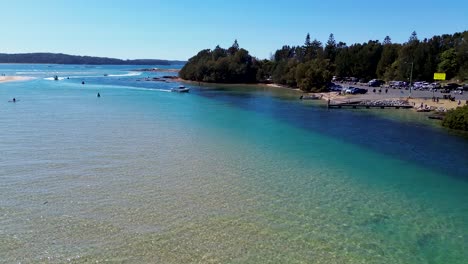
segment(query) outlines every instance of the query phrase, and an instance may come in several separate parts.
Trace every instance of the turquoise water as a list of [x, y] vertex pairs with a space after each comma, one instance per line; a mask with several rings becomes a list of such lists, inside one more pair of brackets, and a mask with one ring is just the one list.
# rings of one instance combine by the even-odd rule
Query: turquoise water
[[[413, 122], [421, 117], [409, 111], [383, 116], [381, 112], [334, 110], [329, 111], [319, 102], [300, 102], [293, 91], [258, 87], [224, 86], [193, 86], [190, 95], [166, 92], [179, 84], [141, 81], [142, 77], [166, 75], [162, 73], [136, 75], [128, 71], [132, 66], [104, 66], [87, 68], [80, 66], [0, 65], [0, 71], [28, 76], [36, 69], [37, 80], [0, 84], [0, 262], [11, 263], [49, 262], [58, 263], [69, 261], [76, 263], [100, 262], [157, 263], [466, 263], [468, 259], [468, 173], [467, 138], [422, 122]], [[43, 79], [56, 75], [74, 77], [56, 82]], [[6, 102], [14, 97], [20, 100], [17, 104]]]

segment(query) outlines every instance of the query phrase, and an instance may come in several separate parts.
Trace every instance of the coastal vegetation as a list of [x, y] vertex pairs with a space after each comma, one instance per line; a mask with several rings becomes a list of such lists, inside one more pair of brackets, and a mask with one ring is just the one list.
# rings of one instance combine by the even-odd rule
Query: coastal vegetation
[[77, 64], [100, 65], [166, 65], [179, 64], [186, 63], [183, 61], [173, 61], [154, 59], [121, 60], [121, 59], [101, 57], [84, 56], [80, 56], [70, 55], [58, 53], [34, 53], [14, 54], [10, 54], [0, 53], [0, 63], [30, 63], [53, 64]]
[[212, 50], [206, 49], [201, 51], [195, 56], [189, 59], [189, 60], [181, 70], [179, 74], [180, 77], [187, 80], [208, 82], [225, 83], [253, 83], [258, 81], [257, 74], [259, 72], [260, 64], [257, 60], [250, 55], [248, 51], [239, 47], [239, 46], [236, 40], [233, 45], [228, 49], [224, 49], [218, 46]]
[[449, 128], [454, 129], [468, 131], [468, 105], [464, 105], [466, 106], [461, 107], [448, 111], [444, 119], [443, 120], [442, 125]]
[[295, 46], [286, 45], [279, 49], [268, 59], [260, 60], [250, 55], [248, 51], [239, 47], [237, 40], [229, 49], [224, 49], [218, 46], [212, 50], [208, 49], [200, 51], [196, 56], [192, 57], [180, 72], [180, 77], [187, 80], [209, 82], [234, 83], [273, 82], [307, 91], [319, 92], [326, 89], [333, 76], [344, 77], [355, 77], [360, 80], [366, 81], [373, 79], [409, 81], [412, 72], [412, 81], [432, 81], [434, 72], [445, 72], [448, 79], [454, 79], [462, 82], [468, 80], [468, 31], [460, 33], [446, 34], [420, 40], [416, 32], [412, 33], [407, 42], [401, 44], [393, 43], [390, 37], [386, 36], [382, 42], [378, 40], [369, 40], [368, 42], [349, 45], [341, 41], [337, 42], [332, 33], [325, 44], [316, 39], [312, 40], [308, 33], [303, 45]]

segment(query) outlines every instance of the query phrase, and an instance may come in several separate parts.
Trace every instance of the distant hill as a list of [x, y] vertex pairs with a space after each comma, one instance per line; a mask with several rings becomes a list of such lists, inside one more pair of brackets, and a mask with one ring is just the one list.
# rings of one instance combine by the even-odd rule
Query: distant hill
[[10, 54], [0, 53], [0, 63], [27, 63], [50, 64], [78, 64], [101, 65], [166, 65], [185, 64], [185, 61], [177, 61], [153, 59], [120, 60], [120, 59], [103, 57], [81, 56], [70, 55], [58, 53], [34, 53], [14, 54]]

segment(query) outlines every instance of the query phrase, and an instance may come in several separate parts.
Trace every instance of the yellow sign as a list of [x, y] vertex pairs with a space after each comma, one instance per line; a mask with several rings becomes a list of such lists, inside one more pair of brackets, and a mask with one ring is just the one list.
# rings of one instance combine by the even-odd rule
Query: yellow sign
[[446, 78], [446, 73], [434, 73], [434, 80], [445, 80]]

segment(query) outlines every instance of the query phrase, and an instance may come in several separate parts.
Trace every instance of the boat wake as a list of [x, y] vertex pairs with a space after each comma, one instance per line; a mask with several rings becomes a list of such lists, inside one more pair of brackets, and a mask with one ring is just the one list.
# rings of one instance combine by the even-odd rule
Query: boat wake
[[[141, 72], [127, 72], [129, 73], [121, 74], [114, 74], [90, 75], [79, 75], [63, 77], [58, 77], [58, 80], [71, 79], [90, 78], [95, 78], [114, 77], [123, 77], [138, 76], [142, 74]], [[47, 77], [42, 79], [47, 80], [55, 81], [54, 77]]]
[[[44, 78], [44, 80], [49, 80], [54, 81], [55, 79], [54, 77], [46, 77], [48, 78]], [[57, 79], [59, 80], [63, 80], [67, 78], [65, 77], [58, 77]]]
[[142, 72], [129, 72], [125, 74], [110, 74], [107, 76], [112, 77], [121, 77], [134, 76], [138, 76], [142, 74]]

